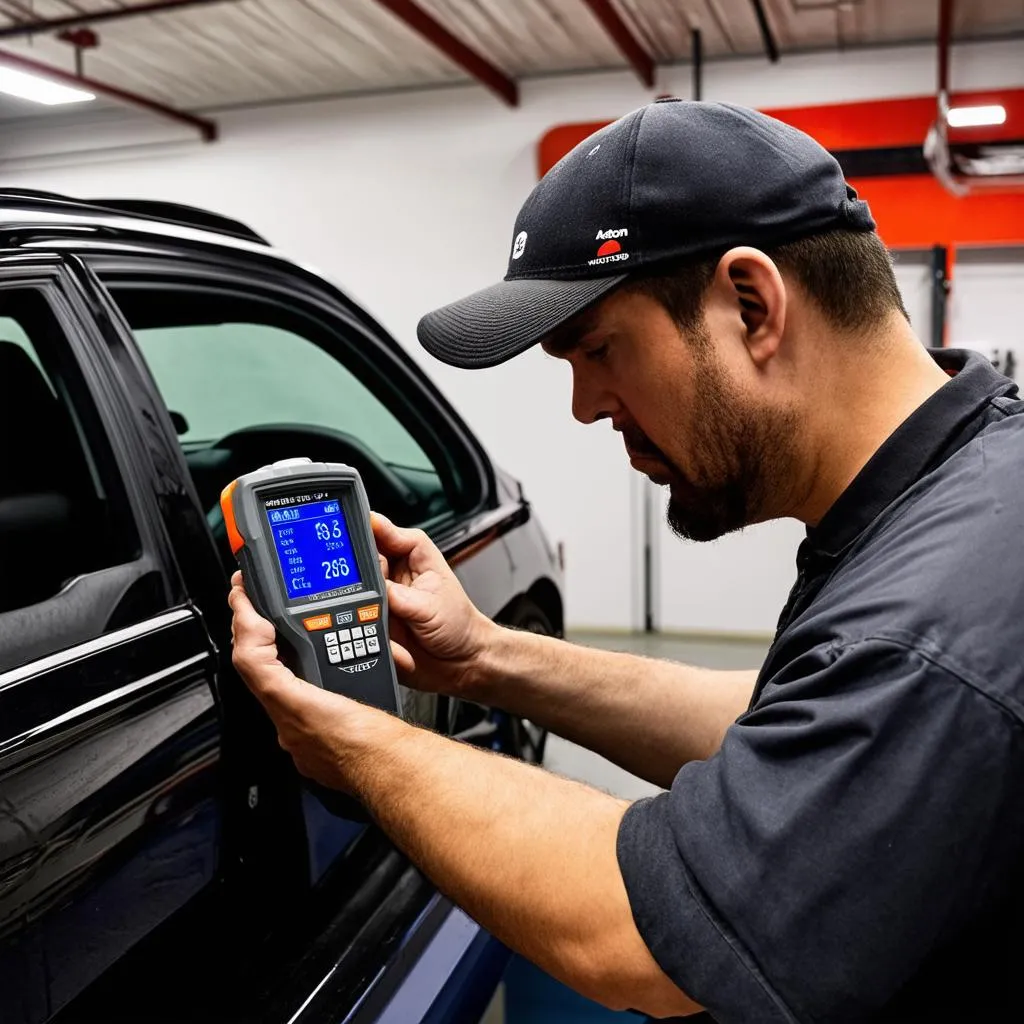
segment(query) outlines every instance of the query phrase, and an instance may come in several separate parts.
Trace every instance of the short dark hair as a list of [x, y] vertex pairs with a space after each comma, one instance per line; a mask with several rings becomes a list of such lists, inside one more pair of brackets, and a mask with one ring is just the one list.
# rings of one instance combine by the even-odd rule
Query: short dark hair
[[[876, 326], [895, 310], [909, 320], [894, 274], [891, 256], [876, 232], [836, 230], [807, 237], [763, 250], [783, 272], [792, 274], [832, 325], [841, 330], [856, 332]], [[704, 301], [720, 259], [722, 255], [697, 261], [687, 260], [641, 272], [627, 282], [626, 287], [640, 291], [657, 300], [684, 330], [694, 331], [702, 324]]]

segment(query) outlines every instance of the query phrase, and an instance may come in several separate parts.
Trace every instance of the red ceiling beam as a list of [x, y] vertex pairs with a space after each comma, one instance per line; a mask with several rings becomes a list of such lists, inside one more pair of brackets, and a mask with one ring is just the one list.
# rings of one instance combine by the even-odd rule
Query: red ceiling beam
[[622, 19], [609, 0], [583, 0], [634, 69], [644, 85], [652, 89], [654, 85], [654, 60], [638, 41], [632, 32]]
[[142, 15], [151, 15], [178, 10], [188, 7], [228, 2], [237, 2], [237, 0], [155, 0], [153, 1], [88, 13], [84, 12], [48, 19], [31, 16], [30, 12], [26, 11], [27, 17], [13, 24], [0, 28], [0, 39], [10, 38], [47, 32], [83, 25], [90, 25]]
[[113, 99], [185, 125], [199, 132], [204, 141], [209, 142], [216, 140], [219, 126], [214, 122], [176, 109], [145, 97], [87, 77], [71, 73], [23, 56], [0, 50], [0, 65], [14, 68]]
[[432, 16], [411, 0], [376, 0], [379, 4], [388, 10], [476, 79], [497, 94], [511, 106], [518, 106], [518, 88], [516, 82], [482, 56], [459, 40]]

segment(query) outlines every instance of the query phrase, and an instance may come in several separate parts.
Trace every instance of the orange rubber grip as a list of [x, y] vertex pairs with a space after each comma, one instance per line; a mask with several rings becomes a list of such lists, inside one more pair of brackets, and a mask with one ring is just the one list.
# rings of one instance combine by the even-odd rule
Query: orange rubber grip
[[237, 527], [232, 499], [233, 493], [238, 483], [237, 479], [226, 486], [223, 490], [220, 497], [220, 503], [232, 552], [235, 556], [244, 545], [244, 540]]

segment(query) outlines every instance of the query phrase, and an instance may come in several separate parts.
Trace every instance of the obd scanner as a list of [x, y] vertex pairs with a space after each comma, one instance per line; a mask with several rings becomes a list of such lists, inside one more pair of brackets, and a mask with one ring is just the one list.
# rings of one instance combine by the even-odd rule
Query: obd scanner
[[[370, 524], [370, 509], [360, 474], [352, 467], [297, 458], [277, 462], [237, 478], [221, 493], [221, 506], [231, 547], [242, 571], [246, 592], [258, 612], [275, 625], [281, 660], [306, 681], [402, 717], [402, 704], [388, 638], [385, 585]], [[309, 782], [309, 786], [332, 812], [351, 818], [356, 805], [340, 794]]]

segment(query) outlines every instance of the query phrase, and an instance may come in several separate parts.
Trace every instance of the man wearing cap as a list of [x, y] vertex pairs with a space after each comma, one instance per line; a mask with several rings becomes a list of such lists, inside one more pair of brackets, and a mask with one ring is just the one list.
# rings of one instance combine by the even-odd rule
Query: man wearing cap
[[506, 708], [589, 747], [667, 790], [633, 805], [518, 762], [456, 743], [302, 682], [277, 661], [273, 627], [257, 616], [235, 578], [235, 661], [303, 774], [358, 796], [389, 835], [436, 884], [500, 939], [570, 986], [607, 1005], [664, 1017], [707, 1010], [718, 1022], [985, 1021], [1009, 1019], [1024, 926], [1024, 671], [1017, 634], [1024, 619], [1024, 578], [1017, 555], [1024, 519], [1024, 407], [1013, 384], [975, 353], [925, 350], [910, 329], [884, 245], [834, 159], [804, 134], [753, 111], [729, 105], [672, 101], [644, 106], [585, 140], [542, 179], [520, 210], [505, 281], [423, 318], [418, 335], [430, 353], [460, 367], [492, 366], [538, 343], [572, 369], [574, 416], [587, 423], [606, 418], [622, 436], [633, 467], [669, 489], [668, 519], [678, 535], [703, 541], [769, 518], [795, 517], [808, 525], [795, 584], [760, 673], [716, 672], [586, 648], [497, 626], [476, 610], [428, 537], [377, 519], [376, 540], [388, 567], [393, 650], [406, 684]]

